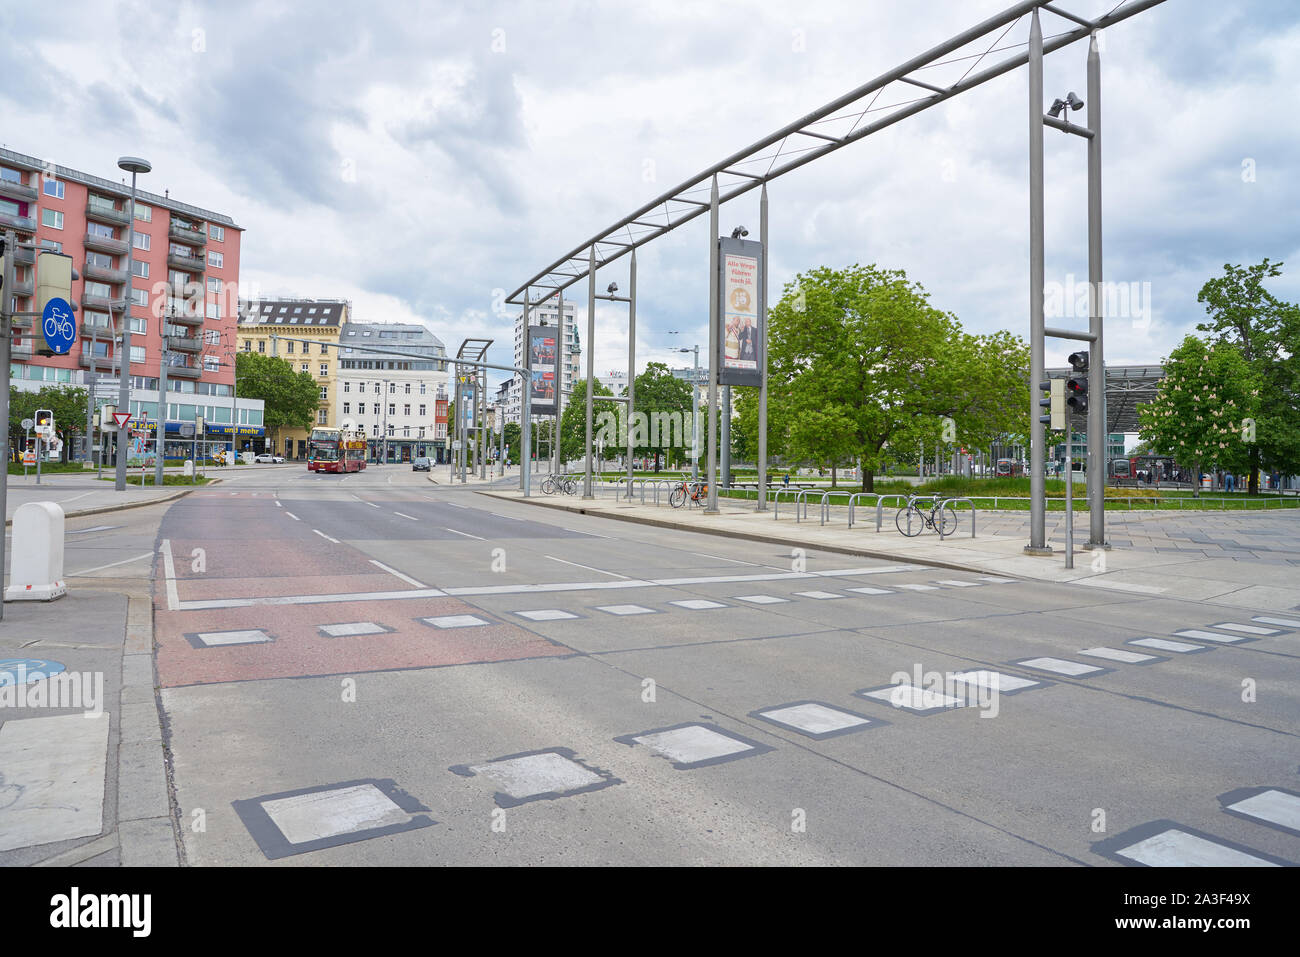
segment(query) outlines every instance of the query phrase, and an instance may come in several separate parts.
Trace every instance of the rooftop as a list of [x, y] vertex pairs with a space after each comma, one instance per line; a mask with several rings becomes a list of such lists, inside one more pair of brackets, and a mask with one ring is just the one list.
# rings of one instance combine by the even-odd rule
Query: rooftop
[[350, 303], [346, 300], [320, 299], [267, 299], [255, 301], [241, 301], [239, 323], [245, 326], [262, 325], [340, 326], [350, 311]]

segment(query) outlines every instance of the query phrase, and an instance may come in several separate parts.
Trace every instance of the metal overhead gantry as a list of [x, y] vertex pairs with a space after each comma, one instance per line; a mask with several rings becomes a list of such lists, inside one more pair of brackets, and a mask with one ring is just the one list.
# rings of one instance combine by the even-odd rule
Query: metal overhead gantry
[[487, 352], [494, 340], [488, 339], [466, 338], [461, 344], [456, 355], [456, 387], [455, 400], [456, 432], [459, 449], [460, 477], [462, 483], [466, 482], [467, 446], [468, 434], [473, 426], [467, 425], [463, 407], [464, 383], [463, 367], [474, 368], [474, 388], [473, 401], [478, 410], [471, 408], [470, 422], [478, 421], [482, 424], [476, 428], [475, 455], [476, 459], [474, 466], [481, 469], [480, 479], [486, 479], [486, 458], [484, 454], [482, 438], [486, 423], [485, 406], [486, 376], [483, 362]]
[[[1023, 0], [872, 80], [700, 172], [587, 239], [518, 286], [506, 301], [527, 308], [556, 297], [561, 303], [566, 289], [587, 278], [590, 290], [589, 308], [594, 312], [594, 273], [640, 247], [708, 212], [716, 225], [719, 205], [762, 187], [772, 180], [1022, 66], [1164, 2], [1160, 0], [1122, 0], [1101, 17], [1086, 17], [1065, 9], [1068, 4], [1051, 0]], [[1037, 23], [1039, 10], [1054, 18], [1048, 22], [1060, 32], [1035, 36], [1032, 51], [1029, 37], [1009, 42], [1008, 37], [1028, 14]], [[1041, 322], [1030, 322], [1037, 360], [1031, 376], [1042, 377]], [[716, 384], [717, 323], [711, 321], [710, 378]], [[708, 429], [708, 460], [716, 463], [716, 434]], [[709, 476], [709, 510], [716, 510], [716, 482]], [[710, 417], [716, 421], [716, 386], [711, 386]], [[1039, 451], [1041, 459], [1042, 428], [1032, 424]], [[759, 351], [766, 383], [766, 341]], [[766, 461], [759, 461], [760, 482], [765, 477]], [[712, 248], [717, 239], [715, 224], [709, 240]], [[1033, 105], [1034, 116], [1041, 116], [1041, 106]], [[1036, 422], [1036, 408], [1031, 408], [1031, 424]]]

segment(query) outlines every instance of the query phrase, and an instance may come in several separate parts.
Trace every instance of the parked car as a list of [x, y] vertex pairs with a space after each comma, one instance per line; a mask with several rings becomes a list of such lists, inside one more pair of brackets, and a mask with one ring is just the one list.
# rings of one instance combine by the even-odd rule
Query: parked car
[[277, 454], [267, 453], [260, 453], [253, 458], [256, 463], [284, 464], [285, 460], [283, 456]]
[[431, 471], [431, 460], [427, 457], [418, 457], [413, 460], [412, 465], [413, 471]]

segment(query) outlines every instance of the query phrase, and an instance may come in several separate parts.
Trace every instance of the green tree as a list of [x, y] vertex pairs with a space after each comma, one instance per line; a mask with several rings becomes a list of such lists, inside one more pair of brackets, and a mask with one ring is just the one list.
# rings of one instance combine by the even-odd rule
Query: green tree
[[1262, 389], [1256, 420], [1256, 441], [1248, 448], [1249, 492], [1257, 493], [1260, 466], [1288, 474], [1300, 473], [1300, 306], [1277, 299], [1263, 286], [1266, 279], [1280, 276], [1282, 263], [1272, 263], [1267, 257], [1261, 263], [1246, 267], [1224, 264], [1224, 275], [1207, 281], [1198, 294], [1198, 302], [1204, 304], [1210, 320], [1197, 326], [1199, 331], [1212, 333], [1212, 342], [1234, 344], [1257, 375]]
[[828, 468], [856, 461], [862, 468], [862, 490], [874, 490], [874, 476], [895, 458], [891, 448], [909, 453], [921, 440], [973, 447], [995, 434], [1023, 427], [1028, 414], [1027, 349], [1022, 341], [1005, 333], [977, 337], [963, 333], [956, 317], [932, 307], [922, 285], [909, 281], [903, 271], [856, 265], [840, 271], [822, 267], [797, 276], [769, 317], [770, 393], [788, 417], [787, 452]]
[[53, 413], [56, 429], [63, 441], [62, 460], [66, 462], [77, 442], [84, 435], [88, 396], [87, 390], [79, 387], [62, 385], [58, 386], [46, 386], [35, 392], [10, 387], [9, 435], [11, 448], [17, 451], [22, 450], [26, 433], [21, 424], [24, 419], [34, 418], [37, 409], [49, 409]]
[[1260, 401], [1259, 377], [1236, 346], [1221, 341], [1210, 345], [1195, 336], [1187, 336], [1164, 362], [1165, 374], [1158, 387], [1155, 399], [1139, 408], [1140, 437], [1160, 454], [1166, 454], [1193, 470], [1194, 494], [1199, 495], [1199, 472], [1219, 469], [1242, 470], [1248, 466], [1253, 445], [1243, 440], [1243, 420], [1257, 415]]
[[[692, 416], [692, 391], [690, 383], [673, 375], [664, 363], [651, 362], [635, 381], [635, 416], [637, 421], [630, 424], [634, 431], [634, 456], [665, 456], [670, 464], [688, 459], [691, 442]], [[702, 433], [705, 426], [703, 416], [700, 423]], [[703, 437], [701, 437], [701, 455], [703, 455]]]
[[[560, 425], [560, 437], [562, 457], [566, 461], [585, 460], [586, 410], [587, 380], [574, 381], [571, 394], [567, 398]], [[600, 428], [600, 417], [604, 414], [616, 415], [619, 403], [597, 400], [593, 401], [593, 461], [597, 454], [596, 435]], [[593, 396], [613, 396], [612, 391], [597, 380]], [[606, 441], [606, 448], [616, 452], [616, 443]]]
[[236, 356], [236, 371], [241, 397], [262, 399], [264, 403], [264, 425], [268, 432], [274, 434], [273, 447], [279, 447], [279, 429], [309, 429], [314, 422], [319, 404], [319, 385], [309, 372], [295, 372], [291, 364], [280, 357], [241, 351]]

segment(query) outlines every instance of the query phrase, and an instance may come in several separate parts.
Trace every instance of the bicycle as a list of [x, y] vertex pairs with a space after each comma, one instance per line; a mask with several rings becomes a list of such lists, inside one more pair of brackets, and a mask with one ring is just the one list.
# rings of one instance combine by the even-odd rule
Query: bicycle
[[669, 497], [669, 504], [675, 508], [681, 508], [689, 498], [693, 505], [702, 507], [707, 501], [708, 484], [704, 482], [683, 482], [673, 490]]
[[956, 532], [958, 520], [955, 510], [952, 505], [935, 497], [928, 511], [917, 505], [917, 498], [909, 498], [907, 506], [899, 509], [896, 515], [896, 526], [901, 534], [907, 537], [917, 537], [927, 528], [939, 532], [941, 537], [945, 537]]
[[545, 494], [550, 495], [555, 493], [557, 484], [553, 476], [548, 475], [541, 484], [541, 489]]

